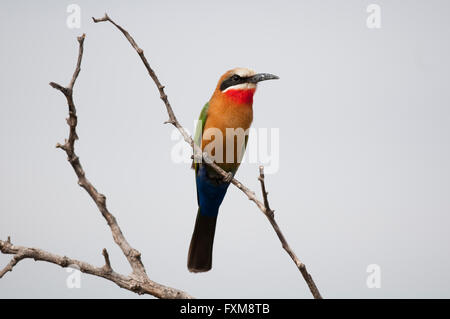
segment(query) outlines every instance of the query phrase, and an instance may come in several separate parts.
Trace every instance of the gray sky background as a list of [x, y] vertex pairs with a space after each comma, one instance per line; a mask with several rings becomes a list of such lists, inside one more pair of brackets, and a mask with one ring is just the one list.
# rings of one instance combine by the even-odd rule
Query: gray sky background
[[[267, 177], [269, 196], [278, 221], [292, 248], [308, 267], [324, 297], [349, 298], [450, 297], [449, 215], [450, 203], [450, 89], [450, 25], [448, 1], [275, 1], [0, 1], [0, 31], [2, 41], [0, 55], [0, 238], [12, 237], [14, 244], [37, 247], [99, 265], [103, 264], [101, 249], [108, 248], [114, 269], [128, 274], [128, 263], [113, 242], [108, 227], [88, 195], [80, 188], [63, 152], [53, 147], [67, 136], [65, 97], [48, 85], [51, 80], [67, 85], [74, 68], [77, 52], [76, 36], [86, 32], [84, 61], [74, 94], [79, 116], [77, 152], [90, 180], [108, 197], [108, 204], [130, 243], [140, 251], [151, 279], [184, 290], [197, 297], [226, 298], [311, 298], [306, 285], [281, 245], [267, 220], [241, 192], [231, 186], [221, 209], [215, 240], [213, 270], [204, 274], [190, 274], [185, 264], [197, 208], [193, 173], [187, 164], [174, 164], [170, 156], [172, 127], [161, 123], [168, 118], [158, 93], [135, 52], [121, 34], [109, 24], [92, 24], [91, 16], [101, 17], [106, 12], [133, 34], [162, 81], [180, 122], [190, 130], [201, 108], [210, 97], [221, 73], [238, 65], [280, 75], [280, 80], [261, 84], [254, 100], [254, 128], [280, 128], [280, 171]], [[77, 298], [84, 297], [142, 298], [101, 279], [82, 274], [81, 289], [66, 288], [67, 271], [54, 265], [26, 260], [0, 280], [0, 298], [37, 297]], [[259, 194], [258, 163], [245, 163], [236, 176]], [[366, 8], [371, 2], [381, 5], [382, 29], [368, 29]], [[66, 7], [73, 2], [81, 6], [82, 29], [68, 29]], [[366, 287], [366, 266], [377, 263], [381, 268], [381, 289], [371, 289]], [[0, 255], [0, 265], [6, 265], [11, 256]]]

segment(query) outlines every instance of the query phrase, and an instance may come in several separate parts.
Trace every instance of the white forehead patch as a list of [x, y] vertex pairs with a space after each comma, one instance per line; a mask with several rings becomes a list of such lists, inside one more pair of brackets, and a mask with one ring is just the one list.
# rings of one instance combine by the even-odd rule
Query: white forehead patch
[[233, 70], [233, 73], [238, 75], [242, 77], [247, 77], [252, 76], [256, 74], [253, 70], [245, 68], [237, 68]]

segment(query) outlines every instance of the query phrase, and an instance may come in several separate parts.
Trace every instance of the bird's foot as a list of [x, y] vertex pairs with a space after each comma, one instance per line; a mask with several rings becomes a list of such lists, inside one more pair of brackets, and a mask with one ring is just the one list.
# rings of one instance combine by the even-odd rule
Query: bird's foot
[[230, 172], [229, 171], [225, 177], [223, 177], [223, 181], [227, 183], [230, 183], [233, 178], [233, 174]]

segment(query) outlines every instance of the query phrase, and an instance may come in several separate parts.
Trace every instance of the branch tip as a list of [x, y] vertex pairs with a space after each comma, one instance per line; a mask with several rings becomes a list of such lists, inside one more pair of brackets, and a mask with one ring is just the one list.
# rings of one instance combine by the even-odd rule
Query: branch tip
[[84, 32], [81, 36], [77, 37], [78, 42], [81, 43], [83, 42], [86, 36], [86, 35]]
[[111, 264], [110, 261], [109, 255], [105, 247], [104, 249], [103, 247], [102, 254], [103, 255], [105, 260], [105, 264], [104, 268], [109, 272], [113, 271], [112, 270]]
[[97, 23], [106, 21], [110, 20], [108, 15], [107, 14], [106, 12], [102, 18], [98, 18], [92, 17], [94, 23]]

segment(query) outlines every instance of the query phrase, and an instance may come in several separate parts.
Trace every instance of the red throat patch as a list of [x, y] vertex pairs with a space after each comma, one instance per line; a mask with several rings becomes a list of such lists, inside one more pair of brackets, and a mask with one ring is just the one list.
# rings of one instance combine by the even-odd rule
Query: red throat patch
[[225, 92], [225, 96], [226, 95], [233, 100], [238, 103], [243, 104], [252, 104], [253, 102], [253, 96], [255, 92], [255, 91], [254, 87], [253, 89], [230, 89]]

